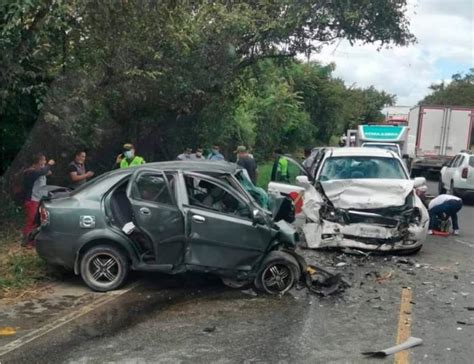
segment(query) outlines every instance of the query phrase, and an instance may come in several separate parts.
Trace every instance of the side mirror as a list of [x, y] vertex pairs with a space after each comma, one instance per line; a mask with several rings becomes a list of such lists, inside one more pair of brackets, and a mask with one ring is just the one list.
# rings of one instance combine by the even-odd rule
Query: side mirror
[[296, 179], [298, 185], [305, 186], [311, 183], [306, 175], [299, 175], [301, 176], [297, 176]]
[[403, 154], [402, 159], [410, 159], [410, 156], [407, 154]]
[[422, 186], [426, 185], [426, 178], [424, 177], [416, 177], [414, 180], [414, 188], [418, 188]]
[[256, 225], [265, 225], [267, 221], [266, 221], [265, 217], [260, 210], [256, 209], [254, 209], [252, 213], [253, 220], [253, 224]]

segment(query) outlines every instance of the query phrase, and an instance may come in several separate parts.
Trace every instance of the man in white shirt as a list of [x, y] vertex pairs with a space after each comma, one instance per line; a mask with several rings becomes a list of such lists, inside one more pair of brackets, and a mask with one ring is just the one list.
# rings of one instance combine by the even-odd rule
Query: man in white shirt
[[461, 210], [463, 206], [462, 199], [452, 195], [442, 194], [433, 199], [428, 206], [430, 218], [429, 229], [429, 234], [432, 234], [433, 229], [437, 228], [438, 220], [444, 216], [451, 218], [454, 232], [454, 235], [459, 235], [459, 229], [457, 213]]

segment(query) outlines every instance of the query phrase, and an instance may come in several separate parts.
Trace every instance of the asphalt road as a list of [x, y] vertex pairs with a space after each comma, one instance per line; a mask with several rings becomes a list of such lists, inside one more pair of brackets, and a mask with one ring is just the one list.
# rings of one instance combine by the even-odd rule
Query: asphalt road
[[[321, 263], [343, 273], [352, 283], [352, 287], [339, 295], [326, 298], [316, 296], [303, 289], [294, 291], [280, 298], [254, 294], [252, 290], [243, 291], [226, 288], [216, 278], [190, 275], [175, 277], [159, 275], [136, 276], [131, 280], [140, 284], [121, 296], [1, 357], [0, 363], [58, 363], [62, 362], [81, 363], [121, 362], [134, 363], [199, 363], [203, 362], [228, 363], [258, 363], [393, 362], [395, 358], [371, 359], [362, 356], [362, 351], [383, 349], [394, 345], [404, 334], [423, 338], [423, 345], [409, 350], [409, 357], [397, 357], [397, 362], [456, 363], [472, 363], [474, 354], [474, 312], [465, 308], [474, 306], [474, 205], [471, 201], [460, 213], [461, 236], [457, 237], [430, 237], [419, 254], [409, 257], [356, 257], [333, 252], [304, 251], [307, 260]], [[409, 297], [401, 295], [404, 287], [410, 287]], [[347, 264], [336, 268], [342, 262]]]

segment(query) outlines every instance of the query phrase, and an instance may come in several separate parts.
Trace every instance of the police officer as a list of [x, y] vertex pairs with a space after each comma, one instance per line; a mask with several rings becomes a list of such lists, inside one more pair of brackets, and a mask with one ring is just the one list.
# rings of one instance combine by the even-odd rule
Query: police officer
[[135, 155], [135, 148], [131, 143], [127, 143], [123, 145], [123, 153], [119, 154], [116, 159], [116, 168], [125, 168], [137, 166], [141, 165], [146, 163], [144, 159], [142, 157]]

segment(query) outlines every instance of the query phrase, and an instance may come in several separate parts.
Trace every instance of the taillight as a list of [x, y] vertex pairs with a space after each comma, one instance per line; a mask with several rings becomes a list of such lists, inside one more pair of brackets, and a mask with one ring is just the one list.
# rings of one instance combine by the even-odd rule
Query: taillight
[[465, 168], [463, 168], [461, 177], [464, 179], [467, 179], [468, 177], [468, 175], [469, 171], [467, 167]]
[[40, 222], [42, 226], [49, 224], [49, 213], [47, 209], [42, 206], [39, 208]]

